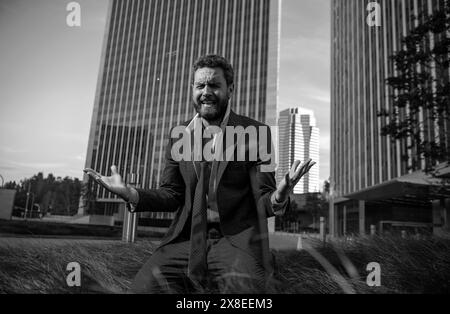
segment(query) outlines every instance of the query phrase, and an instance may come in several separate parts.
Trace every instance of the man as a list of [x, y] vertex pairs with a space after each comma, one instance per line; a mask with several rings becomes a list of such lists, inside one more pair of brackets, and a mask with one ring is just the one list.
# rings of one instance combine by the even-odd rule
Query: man
[[[222, 292], [263, 292], [272, 272], [271, 258], [268, 241], [267, 218], [284, 212], [289, 202], [289, 194], [300, 179], [315, 163], [310, 160], [302, 164], [297, 160], [277, 188], [273, 170], [269, 170], [272, 159], [266, 155], [263, 148], [271, 150], [271, 141], [268, 126], [246, 117], [235, 114], [230, 108], [230, 102], [234, 89], [234, 70], [225, 58], [214, 55], [208, 55], [198, 59], [194, 64], [193, 101], [197, 115], [182, 126], [173, 129], [165, 156], [166, 162], [160, 189], [146, 190], [135, 189], [126, 185], [113, 165], [111, 177], [102, 176], [91, 169], [84, 170], [106, 189], [118, 195], [130, 204], [130, 211], [167, 211], [176, 213], [165, 239], [138, 273], [132, 285], [131, 291], [141, 293], [182, 293], [202, 290], [207, 287], [218, 289]], [[236, 134], [235, 130], [251, 130], [246, 134]]]

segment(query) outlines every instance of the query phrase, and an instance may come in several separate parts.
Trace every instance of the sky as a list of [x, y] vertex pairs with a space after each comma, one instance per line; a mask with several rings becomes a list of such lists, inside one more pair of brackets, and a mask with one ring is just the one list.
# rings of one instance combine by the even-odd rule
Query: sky
[[[99, 68], [101, 51], [105, 28], [108, 0], [77, 0], [81, 8], [81, 27], [69, 27], [66, 23], [66, 5], [71, 1], [57, 0], [0, 0], [0, 174], [5, 182], [22, 180], [41, 172], [57, 176], [82, 178]], [[298, 106], [314, 110], [320, 132], [320, 181], [329, 178], [330, 115], [330, 0], [283, 0], [281, 29], [279, 110]]]

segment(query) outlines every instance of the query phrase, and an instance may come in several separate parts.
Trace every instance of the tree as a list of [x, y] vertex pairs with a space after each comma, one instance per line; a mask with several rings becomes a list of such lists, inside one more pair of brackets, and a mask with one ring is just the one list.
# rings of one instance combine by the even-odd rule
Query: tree
[[[450, 160], [450, 93], [449, 70], [450, 34], [450, 0], [442, 0], [440, 9], [431, 15], [424, 14], [414, 17], [418, 25], [406, 36], [402, 40], [402, 49], [395, 53], [391, 58], [394, 62], [397, 73], [395, 76], [387, 78], [387, 83], [392, 89], [393, 107], [389, 110], [381, 110], [377, 115], [386, 119], [387, 123], [382, 129], [382, 135], [391, 137], [392, 141], [402, 140], [406, 143], [407, 153], [403, 153], [402, 159], [411, 161], [408, 168], [412, 170], [424, 170], [430, 173], [438, 163]], [[420, 165], [425, 161], [425, 169]], [[439, 132], [434, 133], [434, 129], [438, 128]], [[435, 134], [430, 136], [425, 134]]]
[[330, 183], [327, 179], [323, 184], [323, 191], [320, 193], [307, 193], [297, 196], [301, 199], [299, 199], [293, 194], [289, 195], [291, 200], [288, 208], [283, 216], [276, 217], [276, 228], [283, 229], [285, 225], [290, 225], [291, 223], [300, 222], [300, 215], [305, 212], [309, 214], [312, 219], [313, 226], [318, 229], [319, 225], [320, 217], [328, 218], [330, 194]]
[[[43, 173], [38, 173], [38, 174], [28, 179], [23, 180], [18, 184], [14, 182], [7, 183], [7, 187], [16, 189], [15, 206], [25, 208], [27, 197], [27, 193], [30, 192], [29, 201], [34, 201], [34, 203], [39, 204], [40, 208], [43, 213], [49, 212], [52, 214], [73, 215], [77, 213], [78, 209], [79, 199], [81, 192], [81, 182], [77, 179], [73, 179], [68, 177], [55, 179], [55, 178], [51, 173], [45, 179]], [[32, 205], [28, 203], [28, 209], [32, 209]]]
[[96, 196], [94, 189], [94, 183], [93, 178], [89, 177], [87, 182], [82, 183], [81, 194], [82, 201], [81, 206], [85, 213], [93, 214], [93, 209], [95, 208]]
[[17, 183], [14, 181], [10, 182], [5, 183], [3, 188], [5, 189], [16, 190], [18, 187]]
[[307, 209], [311, 214], [313, 218], [313, 223], [316, 227], [320, 221], [320, 217], [328, 218], [329, 209], [330, 189], [330, 181], [326, 180], [323, 184], [323, 191], [318, 195], [312, 194], [308, 196]]

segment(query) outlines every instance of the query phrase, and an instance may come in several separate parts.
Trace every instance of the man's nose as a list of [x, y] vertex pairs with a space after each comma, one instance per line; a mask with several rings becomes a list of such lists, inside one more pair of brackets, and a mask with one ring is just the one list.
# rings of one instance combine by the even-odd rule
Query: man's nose
[[212, 94], [212, 90], [208, 85], [204, 85], [206, 86], [203, 88], [203, 95], [210, 95]]

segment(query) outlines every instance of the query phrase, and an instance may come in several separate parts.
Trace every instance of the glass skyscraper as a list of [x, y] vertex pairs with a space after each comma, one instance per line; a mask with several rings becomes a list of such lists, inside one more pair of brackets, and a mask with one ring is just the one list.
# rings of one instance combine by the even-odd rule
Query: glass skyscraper
[[283, 177], [290, 169], [295, 160], [299, 160], [304, 162], [311, 158], [316, 164], [299, 182], [294, 188], [294, 194], [301, 194], [319, 192], [319, 130], [316, 124], [316, 120], [313, 111], [301, 108], [293, 108], [282, 111], [279, 116], [278, 129], [278, 136], [279, 140], [278, 147], [278, 159], [277, 182], [281, 181]]
[[[332, 58], [331, 81], [331, 187], [334, 203], [330, 208], [330, 221], [331, 233], [336, 234], [367, 232], [371, 224], [379, 226], [380, 220], [405, 220], [431, 222], [431, 202], [427, 199], [423, 199], [405, 191], [404, 195], [394, 196], [394, 193], [401, 193], [400, 189], [390, 188], [396, 186], [394, 180], [412, 173], [411, 167], [412, 159], [417, 155], [413, 147], [409, 147], [408, 138], [393, 140], [380, 134], [388, 119], [376, 116], [383, 109], [392, 111], [394, 90], [386, 84], [386, 78], [395, 76], [396, 70], [391, 56], [402, 48], [402, 40], [418, 23], [413, 16], [428, 15], [443, 7], [444, 0], [379, 0], [375, 2], [366, 0], [333, 0], [331, 8], [332, 25], [331, 36]], [[444, 121], [441, 128], [437, 128], [428, 117], [430, 113], [425, 110], [420, 113], [419, 121], [423, 128], [423, 138], [433, 141], [437, 137], [449, 144], [450, 125]], [[369, 2], [379, 4], [380, 26], [369, 26], [367, 22]], [[352, 200], [352, 195], [367, 190], [365, 198], [374, 201], [370, 204], [362, 197]], [[432, 50], [434, 37], [429, 37], [426, 44]], [[381, 189], [376, 193], [377, 186]]]
[[[274, 0], [111, 0], [109, 10], [87, 153], [86, 166], [104, 174], [110, 174], [110, 165], [117, 165], [119, 172], [127, 178], [134, 173], [138, 186], [145, 188], [155, 188], [159, 185], [164, 163], [164, 153], [170, 129], [192, 118], [194, 114], [191, 97], [192, 65], [199, 56], [207, 54], [220, 54], [233, 64], [235, 71], [235, 93], [232, 100], [232, 109], [236, 112], [266, 123], [272, 126], [276, 125], [279, 54], [280, 11], [281, 1]], [[117, 211], [119, 200], [97, 186], [95, 192], [97, 213], [111, 215]]]

